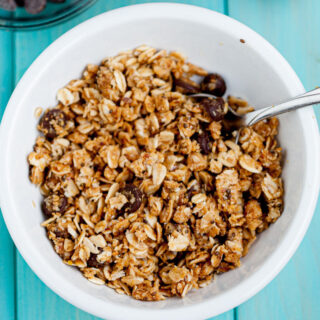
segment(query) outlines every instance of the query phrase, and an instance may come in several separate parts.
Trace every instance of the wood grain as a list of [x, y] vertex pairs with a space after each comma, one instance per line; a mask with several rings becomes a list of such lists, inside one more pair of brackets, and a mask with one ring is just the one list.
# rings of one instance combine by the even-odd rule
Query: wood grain
[[[15, 288], [14, 284], [15, 278], [15, 249], [12, 241], [9, 235], [0, 211], [0, 307], [1, 313], [0, 318], [7, 319], [15, 319]], [[5, 50], [0, 49], [0, 119], [1, 119], [12, 90], [13, 85], [12, 72], [13, 74], [12, 65], [13, 67], [12, 60], [13, 54], [12, 50], [13, 44], [13, 34], [4, 31], [0, 31], [0, 48], [5, 48]]]

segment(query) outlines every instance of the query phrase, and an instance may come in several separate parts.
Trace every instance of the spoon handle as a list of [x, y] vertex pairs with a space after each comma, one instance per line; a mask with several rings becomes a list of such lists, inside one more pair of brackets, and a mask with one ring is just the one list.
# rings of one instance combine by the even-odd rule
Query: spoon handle
[[279, 104], [254, 111], [249, 113], [244, 116], [244, 125], [250, 126], [262, 120], [281, 114], [301, 108], [309, 106], [320, 103], [320, 87], [310, 91]]

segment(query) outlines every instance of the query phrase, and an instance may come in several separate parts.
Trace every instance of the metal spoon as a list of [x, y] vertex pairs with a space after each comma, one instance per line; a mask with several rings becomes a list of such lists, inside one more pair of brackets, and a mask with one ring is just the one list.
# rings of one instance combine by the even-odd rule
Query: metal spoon
[[[236, 113], [230, 106], [228, 110], [233, 116], [227, 121], [232, 123], [231, 124], [233, 130], [238, 130], [236, 138], [236, 143], [238, 143], [239, 136], [241, 128], [251, 126], [260, 121], [277, 115], [295, 110], [301, 108], [309, 106], [320, 103], [320, 87], [290, 99], [285, 102], [267, 107], [242, 115]], [[196, 93], [189, 96], [196, 98], [218, 98], [215, 96], [210, 94], [202, 93]]]

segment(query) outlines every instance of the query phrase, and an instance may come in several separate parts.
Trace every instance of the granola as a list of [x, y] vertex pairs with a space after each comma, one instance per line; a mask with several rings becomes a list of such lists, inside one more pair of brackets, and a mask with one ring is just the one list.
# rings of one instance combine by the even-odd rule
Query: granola
[[[281, 177], [281, 148], [277, 145], [278, 120], [273, 118], [241, 130], [239, 144], [235, 144], [235, 132], [229, 131], [224, 120], [230, 106], [241, 114], [253, 110], [246, 101], [235, 97], [222, 98], [226, 90], [224, 79], [190, 63], [179, 53], [142, 46], [105, 59], [100, 65], [88, 65], [81, 79], [73, 80], [57, 92], [58, 106], [44, 112], [37, 127], [41, 133], [28, 157], [31, 182], [39, 186], [44, 198], [42, 207], [46, 220], [42, 224], [57, 253], [67, 265], [76, 266], [88, 280], [96, 284], [109, 286], [119, 293], [130, 295], [135, 299], [151, 301], [161, 300], [173, 296], [184, 296], [193, 288], [199, 288], [208, 284], [214, 275], [239, 267], [241, 257], [245, 256], [256, 237], [281, 215], [283, 203], [283, 189]], [[215, 94], [217, 99], [195, 99], [187, 95], [201, 90]], [[204, 77], [199, 85], [192, 76]]]

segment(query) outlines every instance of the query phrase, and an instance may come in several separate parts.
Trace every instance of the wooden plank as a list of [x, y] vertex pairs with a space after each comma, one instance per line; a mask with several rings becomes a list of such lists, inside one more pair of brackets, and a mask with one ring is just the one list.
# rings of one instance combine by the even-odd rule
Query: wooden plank
[[24, 319], [28, 320], [32, 319], [51, 320], [56, 320], [57, 318], [64, 319], [68, 319], [95, 320], [99, 319], [76, 308], [56, 295], [55, 293], [45, 286], [33, 272], [18, 253], [17, 256], [18, 287], [17, 303], [18, 308], [17, 312], [19, 320]]
[[[316, 0], [305, 1], [301, 0], [292, 1], [288, 0], [281, 1], [247, 0], [229, 0], [229, 15], [239, 20], [261, 34], [279, 50], [293, 67], [308, 91], [319, 84], [320, 64], [320, 44], [317, 40], [320, 36], [320, 25], [319, 20], [320, 2]], [[320, 204], [319, 202], [310, 227], [304, 240], [293, 258], [275, 280], [256, 296], [239, 307], [237, 313], [237, 319], [282, 319], [319, 319], [320, 307], [319, 301], [320, 295], [320, 243], [319, 239], [320, 217]], [[320, 116], [319, 105], [315, 109], [319, 124]]]
[[[92, 319], [98, 319], [75, 308], [56, 295], [41, 282], [26, 264], [21, 256], [17, 253], [17, 301], [18, 305], [17, 310], [17, 319], [21, 320], [26, 319], [30, 319], [53, 320], [57, 318], [57, 310], [59, 310], [59, 317], [63, 319], [79, 319], [83, 320]], [[63, 33], [79, 23], [99, 13], [119, 7], [136, 3], [142, 3], [146, 1], [119, 1], [115, 0], [111, 1], [100, 1], [86, 12], [74, 19], [61, 25], [44, 30], [38, 31], [19, 33], [17, 35], [15, 44], [16, 48], [16, 70], [15, 79], [18, 81], [31, 63], [39, 54], [44, 49], [53, 41]], [[193, 0], [188, 3], [210, 8], [222, 12], [224, 9], [224, 0], [206, 1], [201, 1]], [[218, 320], [233, 320], [233, 310], [214, 319]], [[186, 2], [182, 0], [176, 1], [177, 2]], [[148, 2], [158, 2], [156, 0]]]
[[[1, 316], [4, 319], [15, 319], [15, 248], [6, 228], [2, 215], [0, 210], [0, 276], [0, 304]], [[12, 90], [13, 85], [12, 72], [12, 56], [11, 51], [13, 42], [12, 33], [0, 31], [0, 40], [1, 48], [6, 48], [6, 50], [1, 50], [0, 59], [0, 121], [1, 119]]]

